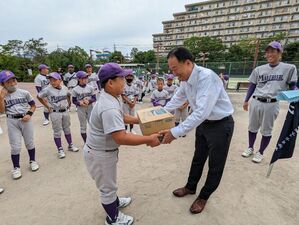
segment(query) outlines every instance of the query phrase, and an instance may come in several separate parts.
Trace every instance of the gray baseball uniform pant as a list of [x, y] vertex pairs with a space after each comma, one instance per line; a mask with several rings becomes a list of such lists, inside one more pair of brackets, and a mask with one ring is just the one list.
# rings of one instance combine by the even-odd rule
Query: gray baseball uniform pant
[[175, 122], [178, 123], [185, 121], [188, 116], [188, 109], [186, 106], [186, 108], [182, 110], [176, 109], [175, 112]]
[[51, 112], [50, 114], [50, 118], [52, 123], [52, 127], [54, 135], [54, 138], [60, 138], [62, 130], [64, 131], [64, 134], [69, 134], [71, 133], [70, 128], [71, 123], [70, 120], [70, 116], [68, 111], [64, 112]]
[[249, 124], [248, 129], [250, 132], [257, 133], [260, 128], [261, 135], [265, 136], [271, 136], [273, 128], [274, 122], [278, 116], [279, 112], [279, 102], [268, 103], [257, 101], [259, 100], [253, 99], [252, 100], [249, 107]]
[[77, 114], [79, 119], [80, 125], [80, 132], [82, 133], [86, 133], [87, 127], [87, 123], [89, 120], [91, 113], [92, 109], [92, 105], [87, 106], [89, 107], [83, 107], [81, 106], [77, 107]]
[[114, 202], [117, 198], [117, 180], [117, 175], [118, 150], [110, 152], [92, 150], [85, 144], [83, 151], [86, 166], [88, 171], [92, 178], [95, 182], [98, 189], [100, 191], [101, 203], [106, 205]]
[[7, 118], [7, 124], [9, 141], [11, 148], [11, 153], [12, 155], [16, 155], [20, 154], [22, 146], [22, 135], [24, 140], [26, 148], [29, 150], [35, 148], [34, 144], [34, 140], [33, 135], [34, 137], [33, 128], [33, 124], [31, 120], [27, 121], [29, 122], [24, 122], [20, 120], [22, 119], [17, 119]]

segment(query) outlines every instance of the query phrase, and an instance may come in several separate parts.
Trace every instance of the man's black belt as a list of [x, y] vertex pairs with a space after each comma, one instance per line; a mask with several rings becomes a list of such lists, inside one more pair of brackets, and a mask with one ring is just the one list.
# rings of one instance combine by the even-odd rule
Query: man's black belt
[[253, 96], [253, 98], [261, 102], [268, 103], [272, 103], [277, 102], [277, 99], [273, 98], [265, 98], [261, 97]]
[[10, 114], [6, 114], [7, 118], [15, 119], [19, 119], [24, 117], [26, 114], [12, 114], [14, 115]]
[[67, 111], [67, 109], [63, 109], [55, 110], [53, 108], [53, 112], [62, 112], [60, 113], [65, 112]]
[[225, 117], [219, 120], [206, 120], [201, 124], [215, 124], [216, 123], [225, 121], [231, 118], [232, 116], [231, 115], [226, 117]]

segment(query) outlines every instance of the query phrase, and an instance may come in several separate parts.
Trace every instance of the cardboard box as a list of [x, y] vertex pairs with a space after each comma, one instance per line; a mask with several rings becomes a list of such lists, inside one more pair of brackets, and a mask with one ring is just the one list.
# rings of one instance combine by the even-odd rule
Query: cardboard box
[[160, 106], [156, 107], [154, 107], [143, 109], [137, 111], [137, 115], [139, 119], [140, 124], [140, 128], [142, 132], [143, 135], [150, 135], [154, 133], [158, 133], [159, 131], [172, 128], [175, 125], [174, 116], [170, 113]]

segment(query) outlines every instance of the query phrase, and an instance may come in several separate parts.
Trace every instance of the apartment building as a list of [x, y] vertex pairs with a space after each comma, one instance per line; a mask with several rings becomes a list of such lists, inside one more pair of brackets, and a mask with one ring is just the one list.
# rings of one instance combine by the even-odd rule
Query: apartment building
[[193, 36], [207, 36], [221, 38], [224, 44], [230, 45], [248, 37], [264, 38], [270, 36], [283, 32], [287, 33], [287, 38], [288, 42], [299, 41], [299, 0], [226, 0], [222, 1], [216, 0], [207, 1], [185, 5], [185, 11], [173, 14], [174, 19], [167, 21], [163, 21], [163, 33], [153, 34], [153, 43], [155, 51], [162, 55], [166, 55], [173, 47], [183, 45], [184, 40]]

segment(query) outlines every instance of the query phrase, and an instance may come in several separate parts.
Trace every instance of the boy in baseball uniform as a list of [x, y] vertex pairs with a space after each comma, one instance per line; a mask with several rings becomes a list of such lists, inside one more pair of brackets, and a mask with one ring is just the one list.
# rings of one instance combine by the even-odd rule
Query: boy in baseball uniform
[[[37, 92], [38, 93], [39, 93], [47, 87], [49, 83], [49, 81], [47, 78], [47, 76], [49, 72], [49, 68], [48, 66], [44, 64], [40, 64], [38, 67], [39, 73], [35, 78], [34, 81]], [[44, 108], [44, 120], [43, 125], [45, 126], [49, 124], [49, 113], [45, 107]]]
[[[134, 78], [134, 77], [132, 74], [132, 70], [127, 70], [131, 72], [125, 77], [126, 83], [124, 89], [124, 93], [121, 95], [123, 100], [123, 108], [124, 114], [127, 114], [133, 116], [135, 115], [135, 107], [138, 97], [138, 92], [137, 88], [133, 82]], [[133, 124], [129, 124], [130, 128], [130, 132], [133, 132]], [[125, 128], [127, 131], [127, 125], [126, 123]]]
[[138, 101], [139, 103], [143, 103], [143, 100], [142, 100], [144, 96], [144, 77], [141, 73], [138, 77], [138, 78], [135, 82], [138, 93]]
[[250, 157], [254, 152], [254, 145], [258, 131], [260, 130], [262, 137], [259, 149], [251, 160], [256, 163], [260, 163], [264, 158], [263, 154], [271, 139], [273, 126], [279, 112], [279, 103], [276, 98], [277, 94], [281, 91], [284, 91], [288, 89], [295, 89], [297, 81], [297, 70], [295, 65], [280, 62], [283, 49], [279, 42], [274, 41], [267, 46], [265, 50], [268, 63], [255, 68], [249, 78], [250, 84], [243, 106], [244, 110], [248, 112], [249, 100], [253, 94], [253, 98], [250, 104], [249, 111], [249, 119], [248, 136], [249, 144], [247, 149], [242, 154], [243, 157]]
[[168, 101], [170, 100], [170, 96], [168, 92], [162, 88], [164, 88], [164, 79], [162, 78], [158, 78], [157, 81], [157, 89], [153, 91], [151, 98], [151, 103], [152, 101], [153, 106], [165, 106]]
[[[68, 151], [76, 152], [80, 150], [72, 143], [72, 139], [70, 127], [71, 123], [70, 120], [70, 116], [68, 110], [71, 104], [71, 95], [67, 88], [63, 85], [61, 85], [62, 82], [60, 74], [54, 72], [49, 74], [50, 85], [46, 89], [39, 93], [37, 97], [42, 104], [49, 110], [50, 114], [50, 118], [52, 123], [52, 127], [54, 135], [54, 141], [58, 151], [58, 158], [62, 159], [65, 157], [65, 153], [62, 147], [61, 138], [61, 132], [64, 131], [65, 137], [68, 143]], [[44, 102], [44, 98], [47, 98], [48, 102]]]
[[159, 145], [158, 134], [154, 134], [150, 136], [143, 136], [130, 133], [126, 133], [124, 124], [138, 124], [138, 118], [123, 113], [121, 94], [122, 95], [124, 91], [125, 81], [124, 77], [132, 73], [131, 71], [122, 69], [117, 63], [106, 63], [101, 68], [98, 73], [101, 83], [102, 91], [100, 96], [95, 105], [90, 118], [90, 127], [88, 131], [87, 140], [83, 150], [87, 169], [91, 176], [95, 181], [96, 185], [100, 192], [101, 200], [102, 205], [107, 214], [105, 225], [131, 225], [133, 222], [133, 217], [125, 215], [118, 210], [124, 207], [131, 203], [131, 198], [119, 198], [117, 195], [117, 171], [118, 154], [120, 145], [130, 145], [132, 146], [146, 144], [152, 147]]
[[88, 74], [83, 71], [79, 71], [75, 74], [78, 80], [78, 84], [72, 91], [72, 101], [77, 107], [77, 111], [78, 117], [80, 124], [80, 133], [85, 143], [86, 141], [86, 135], [87, 123], [89, 120], [91, 112], [93, 108], [93, 104], [96, 100], [96, 97], [94, 87], [88, 84]]
[[96, 96], [98, 96], [100, 92], [100, 82], [98, 77], [96, 73], [93, 72], [93, 69], [91, 64], [86, 64], [85, 67], [86, 72], [88, 76], [88, 84], [94, 88], [94, 93], [95, 91]]
[[22, 176], [20, 168], [20, 155], [22, 144], [21, 138], [23, 137], [29, 156], [29, 164], [32, 171], [37, 171], [39, 168], [39, 166], [35, 160], [35, 150], [33, 134], [33, 124], [31, 118], [36, 108], [35, 102], [29, 92], [25, 90], [17, 88], [17, 81], [15, 76], [12, 72], [7, 70], [0, 71], [0, 82], [2, 87], [3, 87], [0, 93], [0, 113], [6, 113], [7, 120], [7, 124], [9, 140], [11, 148], [11, 158], [13, 165], [12, 175], [13, 179], [18, 179]]
[[68, 68], [68, 72], [64, 75], [64, 78], [67, 84], [68, 89], [71, 90], [76, 86], [77, 86], [78, 82], [77, 78], [76, 77], [76, 73], [74, 71], [74, 66], [70, 64], [67, 68]]

